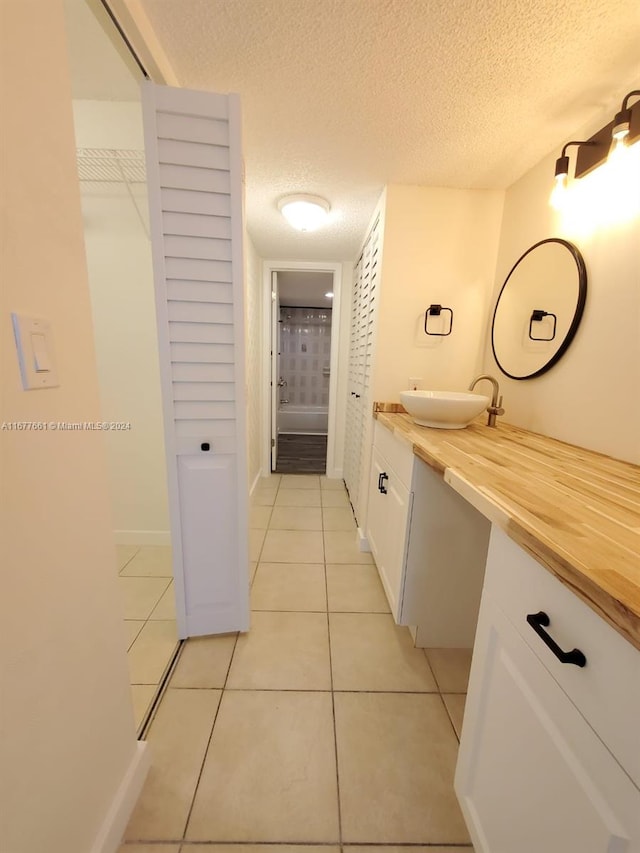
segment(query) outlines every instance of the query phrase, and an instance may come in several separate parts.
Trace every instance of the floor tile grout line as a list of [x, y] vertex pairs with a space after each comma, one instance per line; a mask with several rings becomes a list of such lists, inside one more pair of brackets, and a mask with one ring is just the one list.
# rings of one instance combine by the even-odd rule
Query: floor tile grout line
[[440, 691], [439, 695], [442, 701], [443, 706], [451, 724], [453, 731], [457, 741], [459, 746], [460, 743], [460, 738], [456, 729], [453, 719], [452, 715], [449, 710], [448, 706], [444, 698], [444, 696]]
[[238, 642], [239, 632], [236, 635], [223, 686], [220, 692], [220, 698], [214, 716], [209, 736], [196, 782], [193, 795], [182, 833], [182, 841], [186, 841], [186, 834], [193, 810], [202, 776], [209, 752], [221, 706], [223, 701], [228, 680]]
[[325, 554], [324, 570], [325, 586], [325, 592], [327, 607], [326, 613], [329, 662], [331, 695], [332, 717], [334, 741], [334, 752], [336, 775], [337, 813], [338, 821], [338, 840], [341, 850], [343, 838], [342, 813], [340, 790], [340, 780], [338, 751], [334, 685], [331, 635], [327, 571], [326, 564], [326, 554], [324, 551], [324, 528], [323, 530], [323, 554]]
[[[382, 694], [395, 695], [429, 696], [442, 695], [436, 690], [397, 690], [383, 689], [379, 690], [369, 689], [364, 690], [352, 689], [334, 689], [334, 690], [323, 688], [293, 687], [226, 687], [227, 692], [266, 692], [321, 693], [328, 693], [333, 692], [337, 694], [373, 694], [378, 695]], [[176, 689], [221, 689], [219, 688], [173, 688]], [[453, 694], [449, 693], [445, 695], [459, 695], [463, 696], [467, 694]]]
[[[147, 621], [164, 621], [162, 620], [152, 620], [153, 614], [158, 606], [159, 606], [160, 602], [166, 593], [167, 593], [174, 581], [173, 577], [169, 579], [169, 580], [164, 590], [161, 594], [153, 608], [150, 613]], [[174, 621], [176, 621], [174, 614]]]
[[[137, 549], [131, 557], [125, 562], [123, 566], [118, 569], [118, 575], [129, 565], [134, 558], [139, 553], [142, 546], [131, 546], [133, 547], [137, 547]], [[120, 543], [115, 543], [116, 547]]]
[[122, 576], [124, 575], [119, 574], [120, 577], [127, 578], [145, 578], [149, 579], [149, 578], [173, 580], [173, 576], [167, 575], [151, 575], [147, 574], [141, 575], [135, 575], [131, 574]]
[[[138, 845], [172, 846], [180, 845], [188, 847], [201, 847], [205, 845], [227, 847], [334, 847], [341, 847], [346, 850], [352, 847], [387, 847], [395, 849], [402, 848], [423, 848], [436, 847], [440, 849], [465, 850], [473, 850], [473, 845], [466, 842], [438, 841], [404, 841], [400, 843], [388, 841], [348, 841], [340, 844], [336, 841], [232, 841], [210, 840], [204, 841], [195, 839], [191, 841], [180, 839], [170, 839], [162, 838], [140, 841], [127, 840], [122, 842], [123, 847]], [[188, 853], [186, 849], [181, 849], [180, 853]]]
[[[263, 841], [212, 840], [158, 839], [141, 841], [127, 840], [122, 842], [122, 846], [147, 845], [164, 846], [175, 845], [182, 845], [182, 847], [214, 846], [251, 847], [255, 846], [264, 847], [319, 847], [334, 848], [341, 847], [345, 849], [356, 847], [361, 848], [420, 848], [467, 849], [472, 850], [474, 845], [464, 842], [459, 843], [451, 842], [403, 842], [399, 843], [389, 842], [346, 842], [340, 845], [338, 842], [289, 840]], [[186, 853], [185, 849], [181, 849], [180, 853]]]
[[[279, 608], [275, 609], [271, 608], [252, 607], [252, 612], [269, 612], [292, 613], [323, 613], [327, 612], [327, 608], [319, 609]], [[342, 610], [336, 610], [329, 608], [328, 613], [337, 614], [361, 616], [387, 616], [391, 615], [390, 611], [364, 611]], [[305, 566], [316, 566], [320, 564], [312, 564], [301, 564]], [[285, 563], [275, 565], [290, 565]], [[269, 562], [262, 565], [271, 565]], [[304, 573], [305, 569], [300, 572]]]

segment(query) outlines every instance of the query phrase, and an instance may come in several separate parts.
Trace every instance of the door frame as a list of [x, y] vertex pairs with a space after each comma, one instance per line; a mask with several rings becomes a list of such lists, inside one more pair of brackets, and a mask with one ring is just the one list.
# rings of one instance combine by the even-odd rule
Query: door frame
[[270, 353], [270, 397], [269, 401], [270, 411], [270, 436], [271, 442], [270, 451], [271, 455], [270, 464], [272, 472], [277, 466], [278, 443], [277, 422], [277, 400], [279, 400], [279, 389], [278, 382], [280, 353], [275, 354], [273, 349], [275, 341], [280, 346], [280, 334], [279, 319], [280, 307], [278, 277], [278, 273], [274, 271], [271, 273], [270, 330], [270, 339], [269, 343]]
[[336, 439], [338, 428], [338, 383], [342, 278], [342, 263], [318, 261], [294, 261], [264, 260], [263, 266], [262, 381], [261, 405], [262, 439], [261, 463], [263, 477], [271, 474], [271, 374], [272, 366], [271, 333], [272, 274], [280, 272], [291, 271], [307, 271], [333, 273], [333, 293], [331, 333], [329, 396], [328, 415], [328, 430], [326, 476], [338, 478], [342, 476], [342, 463], [335, 458]]

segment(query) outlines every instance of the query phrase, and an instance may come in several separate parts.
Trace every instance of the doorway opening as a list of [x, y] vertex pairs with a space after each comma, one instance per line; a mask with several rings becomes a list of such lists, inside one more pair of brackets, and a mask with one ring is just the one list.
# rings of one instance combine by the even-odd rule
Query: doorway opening
[[313, 269], [306, 265], [304, 269], [271, 269], [271, 332], [270, 339], [271, 373], [270, 381], [271, 395], [271, 457], [270, 471], [277, 473], [326, 473], [328, 469], [328, 448], [331, 443], [332, 361], [336, 348], [333, 334], [336, 297], [335, 274], [333, 270]]

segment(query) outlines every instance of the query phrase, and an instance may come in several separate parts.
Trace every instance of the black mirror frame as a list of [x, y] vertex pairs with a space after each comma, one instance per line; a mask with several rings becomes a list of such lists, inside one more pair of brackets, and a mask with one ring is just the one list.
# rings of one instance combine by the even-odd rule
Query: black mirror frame
[[[575, 245], [561, 238], [548, 238], [538, 242], [525, 251], [512, 267], [501, 288], [493, 313], [491, 327], [491, 341], [493, 356], [498, 367], [503, 374], [514, 380], [524, 380], [534, 378], [545, 373], [553, 367], [567, 350], [575, 335], [580, 323], [586, 302], [587, 288], [587, 273], [583, 256]], [[501, 297], [512, 275], [518, 266], [533, 250], [546, 243], [558, 243], [569, 250], [576, 264], [578, 272], [578, 297], [575, 312], [570, 326], [561, 345], [551, 358], [538, 370], [525, 376], [516, 376], [508, 372], [501, 364], [496, 353], [494, 338], [495, 319]]]

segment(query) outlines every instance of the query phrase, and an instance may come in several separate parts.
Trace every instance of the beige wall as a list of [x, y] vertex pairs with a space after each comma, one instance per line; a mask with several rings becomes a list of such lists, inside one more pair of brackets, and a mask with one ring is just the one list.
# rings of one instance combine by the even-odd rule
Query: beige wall
[[[82, 182], [81, 187], [85, 242], [94, 325], [102, 414], [105, 420], [131, 423], [131, 429], [123, 432], [109, 432], [106, 437], [113, 520], [116, 541], [149, 544], [170, 544], [168, 500], [151, 248], [148, 232], [148, 209], [145, 183], [130, 186], [143, 223], [124, 184]], [[139, 103], [74, 101], [75, 139], [78, 147], [144, 150], [141, 107]]]
[[262, 264], [250, 236], [246, 231], [244, 246], [245, 250], [246, 348], [246, 379], [248, 462], [248, 471], [249, 487], [252, 487], [261, 470], [262, 426], [261, 416], [263, 401], [266, 390], [263, 386], [263, 377], [261, 361], [263, 350], [262, 339], [263, 335], [262, 316], [263, 290]]
[[[15, 853], [88, 853], [136, 750], [123, 632], [122, 613], [116, 582], [104, 439], [100, 432], [2, 431], [2, 522], [3, 526], [2, 661], [1, 849]], [[4, 236], [2, 265], [2, 421], [94, 421], [100, 417], [89, 295], [84, 257], [62, 9], [60, 0], [27, 0], [1, 4], [3, 168], [0, 196]], [[61, 387], [24, 393], [21, 388], [9, 312], [15, 310], [49, 318], [53, 329]]]
[[[484, 368], [499, 378], [504, 397], [505, 421], [638, 464], [640, 458], [640, 275], [640, 142], [629, 153], [629, 160], [621, 176], [608, 175], [604, 166], [576, 183], [569, 208], [560, 215], [548, 205], [555, 163], [564, 141], [558, 141], [558, 148], [508, 189], [496, 273], [494, 300], [512, 265], [529, 246], [546, 237], [562, 237], [576, 244], [583, 254], [588, 274], [588, 295], [582, 323], [571, 346], [557, 365], [541, 377], [515, 382], [500, 373], [491, 353], [490, 340], [486, 342]], [[576, 130], [571, 139], [586, 138], [610, 120], [628, 90], [640, 87], [637, 81], [612, 94], [611, 102], [596, 123]], [[613, 199], [614, 190], [620, 194], [618, 202]]]
[[[484, 325], [494, 274], [503, 202], [502, 191], [450, 189], [391, 185], [386, 188], [386, 198], [382, 263], [382, 284], [379, 308], [373, 400], [398, 401], [400, 392], [408, 388], [409, 377], [422, 377], [424, 389], [465, 390], [481, 362]], [[424, 313], [431, 303], [451, 307], [454, 313], [453, 331], [449, 337], [430, 337], [424, 334]]]

